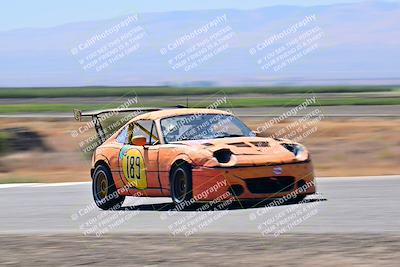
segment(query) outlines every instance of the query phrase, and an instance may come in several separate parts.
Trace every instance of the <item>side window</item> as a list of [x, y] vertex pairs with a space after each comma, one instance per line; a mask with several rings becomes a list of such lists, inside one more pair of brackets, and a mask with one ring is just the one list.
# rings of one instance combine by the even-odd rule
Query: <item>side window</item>
[[124, 128], [119, 134], [116, 139], [119, 143], [125, 144], [127, 143], [128, 133], [128, 126], [125, 126]]
[[150, 120], [141, 120], [143, 121], [138, 121], [133, 124], [133, 129], [132, 136], [134, 136], [141, 135], [146, 137], [146, 144], [149, 145], [154, 145], [158, 143], [159, 139], [155, 125], [155, 122]]

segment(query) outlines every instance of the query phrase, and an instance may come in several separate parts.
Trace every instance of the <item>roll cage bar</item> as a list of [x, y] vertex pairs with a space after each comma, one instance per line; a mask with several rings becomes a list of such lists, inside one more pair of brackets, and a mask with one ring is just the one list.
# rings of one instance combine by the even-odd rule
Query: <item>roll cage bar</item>
[[[102, 144], [106, 141], [106, 136], [102, 126], [100, 116], [104, 114], [117, 113], [115, 114], [123, 113], [138, 112], [138, 113], [135, 117], [143, 113], [154, 111], [162, 110], [164, 108], [150, 107], [147, 107], [143, 108], [131, 108], [109, 109], [89, 111], [82, 111], [78, 109], [74, 109], [73, 112], [75, 120], [80, 121], [82, 121], [82, 117], [91, 117], [94, 126], [98, 137]], [[175, 107], [173, 108], [186, 108], [186, 106], [179, 105]], [[144, 129], [144, 128], [138, 125], [139, 127]]]

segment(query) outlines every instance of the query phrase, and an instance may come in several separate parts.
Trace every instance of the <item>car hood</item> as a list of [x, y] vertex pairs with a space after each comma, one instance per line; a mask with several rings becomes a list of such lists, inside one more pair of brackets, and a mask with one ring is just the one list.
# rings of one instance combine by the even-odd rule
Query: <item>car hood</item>
[[281, 145], [283, 143], [295, 143], [293, 141], [261, 137], [237, 137], [233, 138], [224, 138], [218, 139], [198, 140], [184, 141], [178, 142], [192, 147], [196, 150], [207, 150], [213, 153], [216, 151], [223, 149], [229, 149], [235, 157], [235, 161], [227, 165], [254, 165], [267, 164], [284, 163], [298, 161], [294, 154]]

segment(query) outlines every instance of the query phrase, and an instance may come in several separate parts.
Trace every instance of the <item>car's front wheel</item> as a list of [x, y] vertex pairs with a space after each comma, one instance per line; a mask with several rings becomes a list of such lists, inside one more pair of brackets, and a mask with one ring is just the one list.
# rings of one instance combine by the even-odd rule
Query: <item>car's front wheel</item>
[[98, 165], [93, 174], [93, 178], [92, 189], [93, 197], [95, 202], [98, 207], [104, 210], [115, 209], [119, 209], [122, 205], [125, 199], [125, 196], [120, 196], [118, 193], [115, 185], [110, 171], [107, 167], [103, 165]]
[[185, 163], [181, 163], [181, 164], [174, 166], [171, 171], [171, 196], [173, 201], [176, 206], [186, 201], [190, 201], [192, 197], [192, 178], [191, 169], [189, 165]]

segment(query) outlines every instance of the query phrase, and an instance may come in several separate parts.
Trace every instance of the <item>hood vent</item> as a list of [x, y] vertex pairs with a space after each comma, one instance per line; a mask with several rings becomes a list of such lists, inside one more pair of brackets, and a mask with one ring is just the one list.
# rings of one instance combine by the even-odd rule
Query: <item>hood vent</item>
[[209, 143], [204, 143], [203, 146], [213, 146], [213, 144]]
[[228, 145], [239, 147], [251, 147], [251, 146], [243, 142], [238, 142], [236, 143], [229, 143]]
[[269, 147], [269, 143], [265, 141], [261, 141], [259, 142], [249, 142], [252, 144], [257, 147]]

